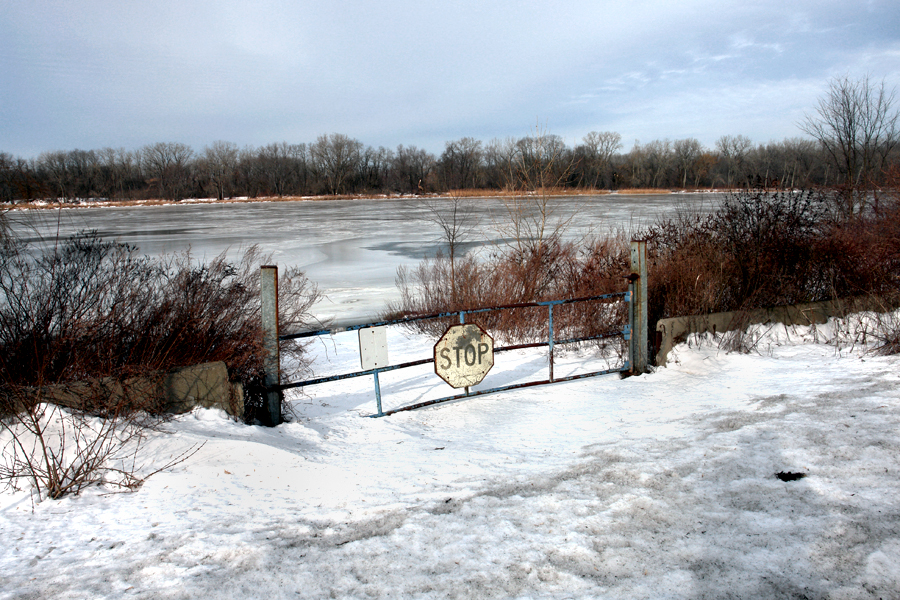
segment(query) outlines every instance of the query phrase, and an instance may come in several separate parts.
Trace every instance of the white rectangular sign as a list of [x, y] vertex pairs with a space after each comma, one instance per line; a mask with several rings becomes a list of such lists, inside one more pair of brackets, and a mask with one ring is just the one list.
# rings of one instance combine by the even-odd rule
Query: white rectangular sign
[[386, 327], [374, 327], [359, 330], [359, 340], [361, 363], [362, 370], [367, 370], [389, 366], [386, 331]]

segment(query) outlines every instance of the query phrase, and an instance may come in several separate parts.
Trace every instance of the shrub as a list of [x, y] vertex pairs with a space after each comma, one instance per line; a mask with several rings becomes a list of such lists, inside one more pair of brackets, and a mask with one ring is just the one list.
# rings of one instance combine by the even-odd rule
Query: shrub
[[825, 299], [831, 292], [817, 247], [830, 228], [831, 220], [827, 200], [822, 193], [808, 192], [751, 190], [729, 194], [718, 209], [709, 215], [680, 215], [658, 223], [647, 231], [651, 256], [650, 289], [651, 310], [657, 318], [781, 305]]
[[[119, 242], [105, 241], [90, 233], [77, 235], [44, 251], [20, 240], [8, 240], [0, 249], [3, 261], [0, 271], [0, 385], [27, 386], [69, 382], [98, 377], [126, 378], [211, 361], [224, 360], [233, 378], [246, 383], [259, 374], [263, 364], [259, 314], [259, 264], [267, 259], [254, 246], [245, 251], [239, 263], [231, 263], [222, 255], [205, 264], [197, 264], [188, 252], [156, 259], [136, 255], [136, 248]], [[281, 319], [286, 326], [299, 325], [317, 296], [316, 288], [297, 270], [289, 270], [281, 279], [279, 287]], [[296, 345], [285, 347], [287, 353], [302, 354], [302, 347]]]
[[[259, 310], [259, 264], [270, 261], [254, 247], [247, 249], [237, 263], [228, 262], [224, 254], [207, 263], [197, 263], [188, 252], [156, 259], [138, 256], [135, 247], [84, 233], [42, 249], [25, 240], [0, 237], [0, 429], [3, 433], [0, 481], [14, 487], [27, 480], [41, 493], [55, 498], [98, 482], [132, 489], [148, 476], [140, 473], [138, 456], [146, 427], [159, 421], [163, 400], [148, 393], [169, 370], [205, 362], [224, 361], [232, 378], [250, 387], [261, 375], [264, 355]], [[317, 296], [316, 289], [299, 270], [288, 270], [281, 278], [279, 288], [280, 321], [287, 326], [299, 327]], [[304, 369], [303, 346], [287, 342], [282, 350], [293, 357], [297, 369]]]
[[[750, 190], [728, 194], [719, 207], [709, 213], [680, 212], [636, 234], [649, 242], [649, 325], [652, 331], [659, 318], [771, 307], [873, 294], [895, 304], [900, 296], [900, 203], [895, 192], [882, 192], [866, 211], [849, 216], [836, 209], [836, 193], [826, 190]], [[397, 274], [402, 300], [391, 308], [394, 315], [428, 314], [486, 306], [598, 294], [623, 290], [629, 269], [628, 243], [622, 233], [574, 244], [552, 236], [539, 245], [518, 244], [496, 249], [484, 257], [469, 256], [456, 260], [456, 295], [450, 295], [451, 263], [440, 256]], [[543, 320], [533, 309], [523, 309], [478, 317], [484, 326], [510, 340], [544, 337]], [[561, 308], [559, 325], [586, 331], [606, 323], [606, 309]], [[415, 326], [438, 336], [450, 321]]]
[[660, 318], [752, 309], [869, 295], [876, 295], [895, 305], [900, 294], [900, 210], [895, 195], [885, 194], [867, 210], [849, 216], [836, 209], [834, 193], [830, 191], [786, 191], [747, 190], [728, 195], [721, 206], [710, 214], [682, 214], [659, 222], [647, 232], [651, 256], [649, 277], [650, 327]]
[[827, 237], [821, 240], [816, 249], [826, 266], [825, 271], [828, 285], [837, 296], [872, 294], [888, 299], [896, 297], [900, 291], [900, 205], [894, 197], [886, 196], [880, 203], [864, 213], [834, 224]]
[[27, 404], [13, 415], [6, 415], [0, 422], [0, 439], [3, 443], [0, 464], [0, 482], [15, 490], [29, 484], [39, 499], [46, 497], [56, 499], [69, 494], [76, 494], [88, 486], [103, 484], [114, 490], [134, 490], [155, 473], [168, 469], [192, 456], [202, 445], [195, 445], [163, 464], [144, 465], [142, 453], [147, 429], [161, 420], [132, 410], [133, 404], [119, 401], [117, 406], [128, 410], [111, 410], [110, 396], [100, 393], [90, 396], [93, 404], [102, 405], [106, 408], [102, 416], [66, 409], [43, 400], [39, 389], [36, 397], [31, 394], [18, 397]]
[[[589, 296], [623, 290], [627, 287], [628, 251], [621, 237], [590, 240], [581, 249], [576, 244], [553, 239], [546, 241], [535, 251], [514, 246], [496, 249], [484, 258], [470, 254], [455, 260], [455, 277], [451, 273], [451, 262], [442, 255], [423, 261], [413, 269], [398, 269], [397, 283], [401, 300], [389, 307], [387, 316], [391, 318], [432, 314], [484, 307], [504, 306], [537, 301]], [[542, 339], [547, 337], [545, 308], [525, 307], [478, 314], [477, 321], [503, 343]], [[606, 302], [597, 302], [560, 306], [554, 312], [555, 337], [582, 337], [610, 330], [622, 316]], [[456, 318], [415, 322], [412, 327], [436, 337]]]

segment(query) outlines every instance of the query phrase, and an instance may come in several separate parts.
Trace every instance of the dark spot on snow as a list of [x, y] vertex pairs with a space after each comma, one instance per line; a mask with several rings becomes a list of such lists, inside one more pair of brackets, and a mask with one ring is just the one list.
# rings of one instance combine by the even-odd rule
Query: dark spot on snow
[[788, 472], [779, 472], [774, 475], [780, 480], [785, 482], [798, 480], [806, 477], [806, 473]]

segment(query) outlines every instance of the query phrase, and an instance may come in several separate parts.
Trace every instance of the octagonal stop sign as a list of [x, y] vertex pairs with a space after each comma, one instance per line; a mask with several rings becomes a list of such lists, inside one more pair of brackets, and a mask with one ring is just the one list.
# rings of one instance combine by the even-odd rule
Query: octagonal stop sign
[[493, 365], [493, 340], [478, 324], [463, 324], [449, 327], [434, 346], [435, 373], [454, 388], [473, 386], [481, 382]]

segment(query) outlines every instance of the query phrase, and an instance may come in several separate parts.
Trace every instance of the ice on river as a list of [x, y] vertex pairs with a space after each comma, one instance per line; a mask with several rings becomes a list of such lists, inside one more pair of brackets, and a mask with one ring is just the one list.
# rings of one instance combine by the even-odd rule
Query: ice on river
[[[137, 246], [141, 253], [156, 255], [190, 249], [194, 257], [208, 259], [225, 252], [234, 257], [248, 245], [257, 244], [279, 267], [301, 267], [324, 295], [313, 311], [317, 318], [338, 324], [372, 322], [385, 310], [387, 303], [400, 298], [394, 282], [398, 266], [412, 266], [442, 248], [442, 236], [420, 198], [382, 199], [233, 203], [182, 203], [167, 206], [76, 208], [53, 211], [28, 210], [8, 213], [14, 231], [28, 238], [50, 241], [84, 230], [93, 230], [106, 239], [116, 239]], [[568, 223], [565, 233], [572, 239], [618, 230], [633, 231], [677, 210], [703, 210], [712, 207], [722, 196], [718, 194], [614, 195], [553, 198], [551, 224], [558, 218]], [[463, 233], [469, 249], [501, 243], [496, 225], [509, 217], [501, 200], [494, 198], [472, 198], [476, 216], [472, 230]]]

